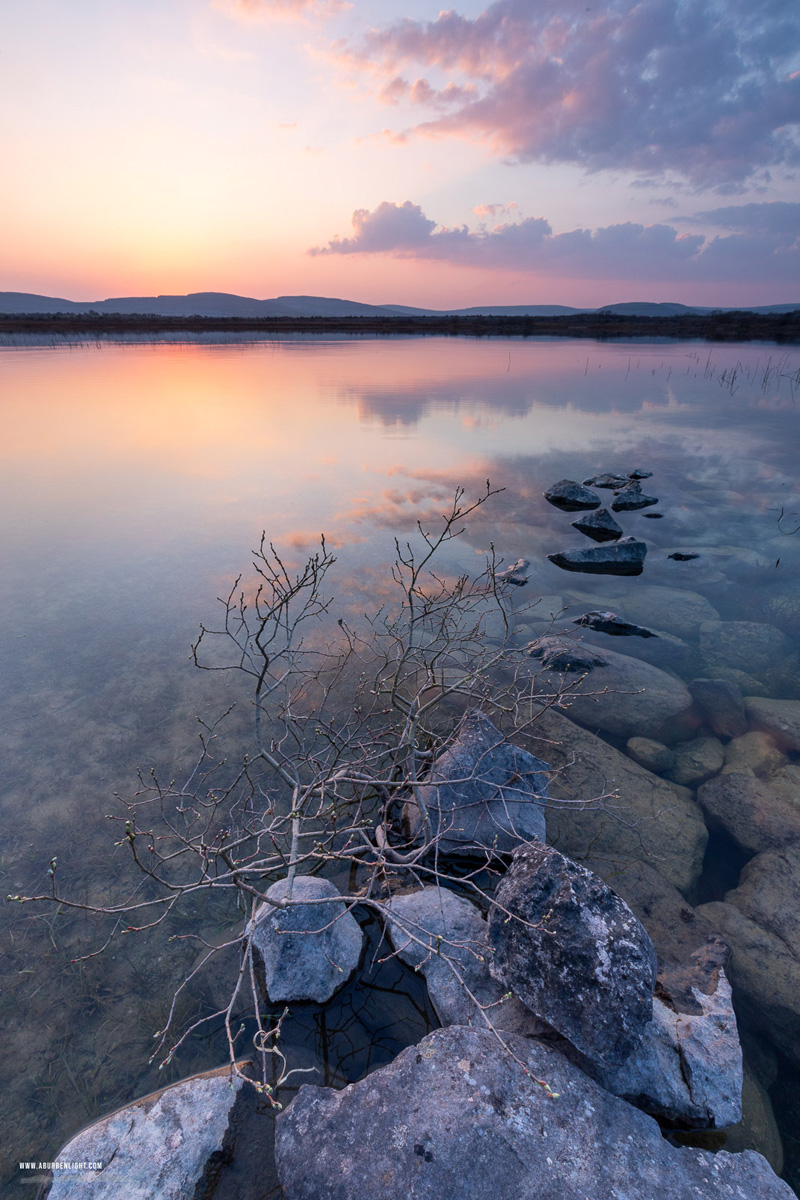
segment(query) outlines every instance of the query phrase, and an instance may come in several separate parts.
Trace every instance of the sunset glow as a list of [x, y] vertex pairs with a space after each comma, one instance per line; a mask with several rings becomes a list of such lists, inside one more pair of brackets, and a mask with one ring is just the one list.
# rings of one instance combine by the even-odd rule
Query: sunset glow
[[260, 298], [301, 293], [434, 307], [532, 303], [599, 304], [638, 299], [733, 305], [796, 301], [799, 289], [800, 21], [788, 0], [760, 8], [702, 0], [653, 6], [605, 0], [598, 6], [470, 0], [442, 14], [418, 0], [395, 6], [384, 0], [76, 0], [29, 0], [5, 13], [2, 84], [4, 186], [0, 200], [4, 253], [0, 289], [92, 300], [118, 295], [226, 291]]

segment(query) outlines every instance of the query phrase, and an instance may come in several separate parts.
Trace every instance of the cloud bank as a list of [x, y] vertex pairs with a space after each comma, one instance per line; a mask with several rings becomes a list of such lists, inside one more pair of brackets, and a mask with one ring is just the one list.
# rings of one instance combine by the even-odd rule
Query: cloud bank
[[740, 232], [709, 238], [702, 233], [682, 233], [668, 224], [645, 226], [629, 222], [590, 230], [580, 229], [555, 235], [549, 222], [540, 217], [500, 223], [492, 228], [440, 228], [411, 200], [400, 204], [384, 201], [373, 210], [359, 209], [353, 213], [353, 236], [333, 238], [326, 246], [310, 249], [312, 255], [388, 254], [399, 258], [446, 262], [474, 268], [532, 271], [556, 277], [605, 278], [651, 281], [758, 282], [796, 282], [800, 277], [800, 204], [765, 203], [723, 207], [696, 216], [704, 222]]
[[211, 7], [235, 18], [252, 21], [275, 20], [302, 20], [310, 17], [321, 18], [333, 16], [352, 7], [348, 0], [212, 0]]
[[487, 141], [497, 152], [521, 162], [566, 162], [590, 169], [623, 169], [652, 174], [677, 173], [699, 186], [733, 190], [755, 174], [776, 166], [791, 167], [800, 163], [800, 29], [795, 0], [676, 0], [594, 0], [589, 6], [582, 0], [497, 0], [473, 20], [449, 9], [430, 22], [406, 19], [369, 32], [358, 46], [339, 44], [338, 57], [348, 67], [378, 76], [383, 101], [430, 108], [437, 114], [401, 134], [456, 135]]

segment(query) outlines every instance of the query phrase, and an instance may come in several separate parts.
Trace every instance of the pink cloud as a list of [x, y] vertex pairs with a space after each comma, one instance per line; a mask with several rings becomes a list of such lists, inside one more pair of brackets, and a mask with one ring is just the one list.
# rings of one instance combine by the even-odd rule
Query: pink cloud
[[[672, 0], [594, 0], [591, 6], [570, 0], [497, 0], [473, 20], [447, 10], [430, 22], [405, 19], [369, 32], [359, 46], [339, 47], [348, 66], [385, 76], [384, 99], [452, 110], [414, 126], [415, 133], [433, 136], [460, 136], [489, 142], [500, 153], [520, 161], [569, 162], [591, 169], [620, 168], [651, 174], [675, 172], [704, 187], [734, 188], [759, 169], [800, 163], [800, 73], [791, 70], [800, 45], [800, 28], [793, 0], [777, 0], [755, 7], [747, 0], [688, 0], [683, 4]], [[408, 81], [405, 71], [421, 69], [442, 79]]]
[[234, 18], [250, 21], [276, 20], [297, 20], [309, 17], [319, 18], [333, 16], [352, 7], [348, 0], [212, 0], [212, 7]]
[[493, 229], [441, 228], [410, 200], [400, 205], [384, 201], [373, 211], [358, 209], [353, 215], [353, 236], [333, 238], [325, 247], [312, 248], [311, 255], [339, 255], [384, 254], [423, 261], [445, 261], [466, 267], [537, 272], [555, 277], [714, 282], [742, 281], [791, 283], [800, 277], [800, 205], [780, 206], [779, 214], [771, 204], [737, 206], [730, 206], [698, 215], [698, 219], [740, 230], [728, 236], [708, 238], [702, 233], [682, 234], [668, 224], [646, 226], [630, 222], [594, 229], [578, 229], [557, 234], [543, 217], [498, 223]]

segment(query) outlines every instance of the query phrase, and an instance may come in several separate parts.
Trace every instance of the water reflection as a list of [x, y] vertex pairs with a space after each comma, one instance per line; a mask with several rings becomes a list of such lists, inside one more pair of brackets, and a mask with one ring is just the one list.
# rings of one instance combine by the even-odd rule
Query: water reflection
[[[260, 344], [135, 344], [0, 349], [4, 402], [0, 523], [3, 534], [0, 830], [6, 892], [39, 890], [53, 853], [75, 888], [102, 898], [113, 834], [105, 820], [114, 790], [132, 791], [138, 765], [178, 769], [193, 752], [196, 713], [214, 715], [237, 695], [235, 685], [193, 673], [187, 651], [199, 621], [214, 617], [214, 599], [246, 565], [262, 529], [299, 559], [325, 532], [337, 549], [338, 614], [371, 608], [387, 594], [392, 542], [436, 521], [457, 485], [481, 491], [487, 477], [506, 490], [451, 549], [444, 568], [469, 571], [493, 545], [508, 563], [525, 556], [533, 562], [529, 592], [599, 607], [654, 586], [700, 591], [725, 620], [765, 621], [793, 639], [800, 633], [800, 533], [792, 537], [800, 510], [796, 400], [800, 352], [755, 345], [607, 344], [430, 338], [290, 341]], [[9, 1161], [47, 1157], [78, 1123], [164, 1081], [146, 1066], [153, 1031], [161, 1027], [163, 1002], [189, 960], [181, 949], [137, 945], [77, 968], [68, 963], [91, 944], [87, 923], [9, 907], [4, 912], [1, 1011], [8, 1033], [2, 1071]], [[642, 466], [650, 470], [664, 519], [650, 522], [643, 513], [620, 514], [625, 531], [647, 537], [650, 552], [642, 579], [621, 580], [563, 575], [544, 555], [583, 539], [540, 495], [554, 480]], [[174, 1070], [201, 1070], [216, 1051], [198, 1043]], [[202, 919], [221, 928], [234, 918], [222, 911]], [[248, 721], [245, 709], [232, 720], [231, 742]], [[668, 555], [682, 548], [700, 556], [680, 563]], [[354, 1053], [360, 1063], [372, 1043], [364, 1038]]]

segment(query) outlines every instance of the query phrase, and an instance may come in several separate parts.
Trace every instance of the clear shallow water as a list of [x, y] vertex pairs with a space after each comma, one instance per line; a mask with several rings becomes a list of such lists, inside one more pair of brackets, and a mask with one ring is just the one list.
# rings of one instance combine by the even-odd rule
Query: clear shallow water
[[[531, 588], [546, 596], [576, 589], [609, 600], [650, 584], [687, 588], [707, 595], [726, 620], [765, 620], [797, 640], [800, 608], [800, 487], [796, 473], [800, 351], [767, 346], [430, 339], [201, 343], [0, 348], [3, 414], [0, 726], [3, 893], [39, 891], [53, 853], [74, 887], [101, 896], [115, 834], [106, 820], [115, 790], [134, 791], [138, 766], [172, 770], [189, 761], [196, 739], [195, 714], [217, 714], [235, 694], [235, 685], [193, 671], [187, 654], [199, 622], [214, 617], [215, 599], [248, 564], [262, 531], [300, 560], [324, 531], [339, 556], [334, 581], [341, 612], [359, 613], [385, 596], [392, 541], [437, 518], [458, 484], [475, 494], [487, 478], [506, 489], [451, 551], [448, 568], [479, 569], [491, 543], [509, 562], [522, 555], [533, 560]], [[7, 1034], [2, 1072], [9, 1160], [45, 1158], [84, 1121], [165, 1081], [146, 1061], [171, 985], [197, 952], [186, 946], [120, 946], [112, 956], [75, 968], [68, 961], [89, 945], [87, 923], [8, 905], [3, 911], [0, 1009]], [[639, 466], [655, 472], [644, 488], [660, 496], [661, 522], [630, 513], [620, 523], [650, 542], [645, 574], [638, 580], [564, 574], [543, 555], [583, 540], [540, 495], [556, 479]], [[217, 1046], [199, 1038], [173, 1069], [185, 1075], [217, 1061]], [[231, 921], [223, 912], [194, 915], [206, 929]], [[700, 559], [677, 564], [668, 552], [703, 547]], [[715, 560], [710, 548], [734, 547], [736, 565]], [[800, 695], [785, 676], [782, 695]]]

